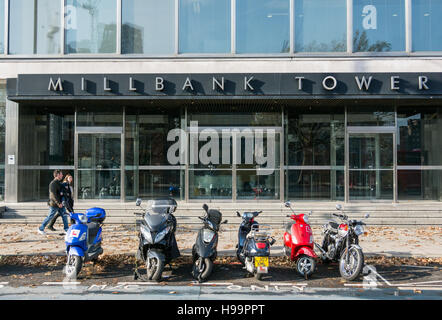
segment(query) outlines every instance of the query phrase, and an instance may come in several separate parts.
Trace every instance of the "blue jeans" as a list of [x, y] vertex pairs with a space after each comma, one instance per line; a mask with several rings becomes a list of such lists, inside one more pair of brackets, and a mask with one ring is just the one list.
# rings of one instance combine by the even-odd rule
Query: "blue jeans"
[[49, 206], [49, 213], [47, 217], [45, 219], [42, 224], [39, 228], [41, 231], [45, 231], [44, 230], [47, 225], [55, 215], [59, 212], [62, 218], [64, 227], [64, 230], [67, 231], [69, 227], [67, 215], [64, 207], [61, 208]]

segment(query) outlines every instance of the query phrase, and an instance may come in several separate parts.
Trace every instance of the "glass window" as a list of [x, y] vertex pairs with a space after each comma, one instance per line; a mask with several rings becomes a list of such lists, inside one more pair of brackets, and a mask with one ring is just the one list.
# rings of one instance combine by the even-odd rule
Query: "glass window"
[[179, 53], [230, 53], [231, 49], [231, 0], [179, 0]]
[[297, 0], [295, 3], [295, 51], [300, 52], [345, 52], [347, 49], [347, 42], [346, 38], [347, 30], [347, 17], [346, 0]]
[[122, 54], [173, 54], [175, 45], [175, 0], [124, 0], [122, 3]]
[[162, 197], [171, 197], [178, 200], [184, 198], [184, 170], [140, 170], [139, 172], [132, 170], [126, 170], [126, 199], [135, 199], [136, 197], [152, 199]]
[[236, 53], [284, 53], [289, 52], [290, 46], [290, 0], [276, 0], [272, 1], [262, 0], [236, 0]]
[[350, 106], [348, 109], [347, 118], [348, 126], [395, 126], [395, 116], [394, 107], [387, 107], [365, 106]]
[[47, 0], [15, 0], [9, 2], [9, 14], [10, 18], [9, 23], [9, 54], [59, 54], [61, 47], [60, 43], [61, 15], [61, 6], [59, 1]]
[[345, 189], [344, 184], [345, 179], [343, 170], [336, 171], [334, 170], [287, 170], [287, 183], [288, 187], [287, 194], [287, 199], [292, 199], [309, 200], [313, 199], [324, 200], [344, 200]]
[[5, 17], [5, 4], [4, 0], [0, 0], [0, 54], [4, 54], [5, 47], [4, 44]]
[[[38, 170], [34, 169], [19, 169], [18, 172], [19, 187], [18, 194], [18, 202], [27, 201], [43, 201], [47, 202], [49, 197], [49, 185], [54, 178], [53, 175], [53, 169], [42, 169]], [[75, 180], [74, 170], [62, 170], [64, 178], [68, 172]], [[74, 186], [73, 186], [75, 191], [75, 184]]]
[[412, 0], [412, 47], [413, 51], [442, 51], [442, 30], [440, 23], [442, 20], [442, 1], [438, 0], [428, 0], [424, 1], [420, 0]]
[[6, 121], [5, 123], [6, 117], [6, 86], [3, 81], [0, 85], [0, 201], [4, 201], [5, 185], [5, 141]]
[[86, 126], [91, 126], [104, 127], [108, 126], [121, 127], [123, 126], [123, 111], [122, 107], [107, 107], [104, 106], [100, 107], [79, 107], [77, 115], [77, 126], [81, 127]]
[[42, 166], [53, 165], [74, 165], [74, 109], [69, 107], [37, 107], [20, 106], [19, 137], [19, 165], [38, 165]]
[[103, 0], [66, 0], [65, 5], [65, 53], [116, 53], [116, 6], [117, 2], [114, 0], [101, 1]]
[[335, 109], [331, 108], [317, 108], [314, 110], [307, 108], [298, 108], [295, 110], [290, 110], [288, 115], [287, 142], [287, 157], [288, 165], [305, 166], [344, 165], [344, 119], [345, 117], [343, 108], [339, 108]]
[[398, 170], [398, 200], [425, 200], [442, 201], [442, 170]]
[[353, 39], [353, 48], [354, 52], [376, 52], [401, 51], [405, 50], [405, 0], [354, 0], [353, 9], [353, 26], [354, 30]]
[[439, 149], [442, 145], [442, 119], [441, 115], [442, 107], [400, 107], [398, 110], [397, 154], [398, 165], [442, 165], [442, 154]]

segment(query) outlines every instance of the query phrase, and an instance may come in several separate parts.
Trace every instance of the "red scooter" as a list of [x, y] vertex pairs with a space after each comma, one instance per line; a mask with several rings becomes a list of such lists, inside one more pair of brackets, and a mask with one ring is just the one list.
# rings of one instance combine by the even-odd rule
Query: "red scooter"
[[302, 214], [296, 214], [292, 208], [290, 201], [286, 201], [285, 206], [291, 209], [294, 215], [286, 215], [294, 221], [290, 223], [286, 226], [286, 230], [284, 234], [284, 251], [286, 256], [290, 257], [291, 261], [296, 261], [296, 268], [299, 274], [306, 279], [313, 273], [315, 269], [317, 256], [314, 251], [314, 243], [312, 230], [309, 224], [308, 217], [310, 215]]

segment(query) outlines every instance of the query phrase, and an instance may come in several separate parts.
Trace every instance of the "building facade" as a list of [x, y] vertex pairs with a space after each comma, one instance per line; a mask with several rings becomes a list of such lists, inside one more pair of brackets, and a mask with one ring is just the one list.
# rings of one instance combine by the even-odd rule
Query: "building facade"
[[148, 198], [170, 196], [183, 201], [283, 201], [287, 199], [313, 201], [379, 201], [398, 202], [414, 200], [442, 201], [442, 0], [40, 0], [0, 0], [0, 80], [0, 194], [5, 202], [46, 201], [53, 169], [61, 169], [74, 175], [75, 198], [131, 201], [137, 197]]

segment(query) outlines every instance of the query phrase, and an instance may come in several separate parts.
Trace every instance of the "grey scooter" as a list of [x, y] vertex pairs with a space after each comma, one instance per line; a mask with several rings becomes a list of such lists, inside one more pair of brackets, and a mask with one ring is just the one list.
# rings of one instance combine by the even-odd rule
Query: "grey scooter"
[[204, 203], [203, 208], [206, 213], [204, 217], [199, 217], [203, 222], [203, 226], [199, 231], [194, 246], [193, 244], [192, 253], [193, 262], [191, 275], [200, 283], [208, 279], [213, 269], [213, 262], [217, 256], [218, 232], [221, 224], [224, 224], [228, 222], [227, 220], [221, 222], [222, 218], [221, 212], [213, 209], [209, 210], [208, 206]]

